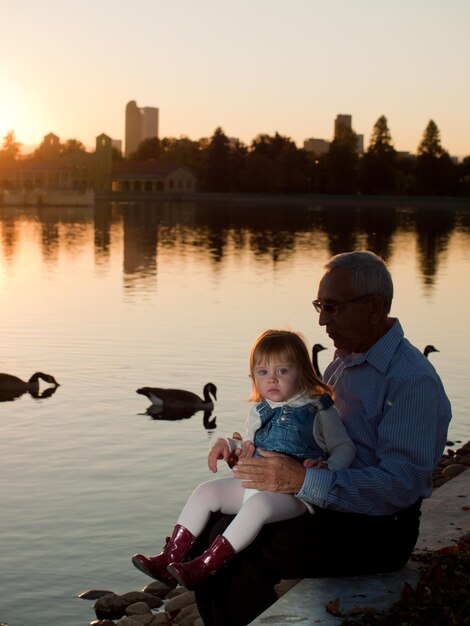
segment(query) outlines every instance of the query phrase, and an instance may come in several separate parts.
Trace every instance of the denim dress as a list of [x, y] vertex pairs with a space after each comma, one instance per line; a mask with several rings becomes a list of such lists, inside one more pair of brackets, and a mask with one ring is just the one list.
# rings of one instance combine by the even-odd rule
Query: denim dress
[[[286, 454], [300, 461], [310, 458], [324, 458], [324, 452], [314, 438], [313, 431], [315, 417], [319, 410], [328, 408], [333, 405], [333, 401], [328, 394], [324, 394], [318, 398], [301, 406], [294, 406], [286, 404], [272, 409], [265, 399], [255, 407], [260, 416], [261, 424], [254, 436], [254, 443], [257, 448]], [[260, 456], [256, 451], [255, 456]]]

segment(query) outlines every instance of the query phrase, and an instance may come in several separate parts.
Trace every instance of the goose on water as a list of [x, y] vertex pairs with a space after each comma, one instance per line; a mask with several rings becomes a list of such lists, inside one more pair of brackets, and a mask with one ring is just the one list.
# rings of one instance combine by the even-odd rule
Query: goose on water
[[[12, 400], [28, 392], [35, 398], [51, 396], [59, 385], [54, 377], [48, 374], [40, 372], [36, 372], [30, 377], [28, 381], [24, 381], [18, 377], [7, 373], [0, 373], [0, 401], [5, 401]], [[40, 380], [55, 386], [46, 390], [40, 394]]]
[[188, 409], [194, 412], [199, 410], [212, 411], [214, 407], [214, 400], [217, 400], [217, 387], [212, 383], [207, 383], [203, 389], [203, 398], [192, 392], [185, 390], [166, 388], [143, 387], [136, 390], [137, 393], [144, 395], [152, 402], [153, 407], [161, 407], [175, 409]]
[[432, 345], [426, 345], [423, 351], [424, 354], [427, 358], [429, 354], [433, 352], [439, 352], [439, 350]]
[[312, 348], [312, 361], [313, 367], [317, 375], [321, 378], [321, 375], [318, 363], [318, 353], [321, 351], [326, 349], [325, 347], [320, 344], [316, 343], [315, 343]]

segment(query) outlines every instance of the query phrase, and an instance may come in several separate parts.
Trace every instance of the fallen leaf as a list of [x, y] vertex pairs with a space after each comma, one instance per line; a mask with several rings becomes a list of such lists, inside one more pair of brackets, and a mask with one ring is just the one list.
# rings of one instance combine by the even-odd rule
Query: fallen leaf
[[326, 604], [325, 608], [327, 613], [338, 617], [342, 615], [340, 607], [340, 601], [339, 597], [337, 597]]

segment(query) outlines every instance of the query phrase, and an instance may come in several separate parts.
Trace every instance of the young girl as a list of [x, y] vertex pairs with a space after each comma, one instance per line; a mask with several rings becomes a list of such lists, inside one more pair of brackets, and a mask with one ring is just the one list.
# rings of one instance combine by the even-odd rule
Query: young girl
[[[208, 463], [212, 472], [216, 471], [219, 458], [231, 463], [246, 442], [251, 442], [257, 448], [284, 453], [303, 462], [306, 467], [319, 466], [335, 470], [348, 467], [355, 457], [355, 448], [328, 393], [330, 389], [315, 374], [305, 343], [298, 333], [281, 330], [266, 330], [255, 342], [250, 355], [250, 372], [252, 380], [251, 399], [254, 403], [249, 412], [244, 440], [220, 438], [209, 452]], [[169, 584], [175, 584], [175, 579], [190, 590], [201, 584], [254, 540], [264, 524], [280, 521], [299, 516], [312, 508], [292, 494], [284, 494], [243, 488], [237, 478], [227, 477], [203, 483], [196, 488], [183, 509], [171, 536], [160, 554], [152, 557], [137, 554], [132, 557], [132, 562], [138, 569], [151, 577]], [[190, 561], [184, 562], [194, 542], [203, 530], [212, 512], [237, 515], [226, 529], [202, 555]]]

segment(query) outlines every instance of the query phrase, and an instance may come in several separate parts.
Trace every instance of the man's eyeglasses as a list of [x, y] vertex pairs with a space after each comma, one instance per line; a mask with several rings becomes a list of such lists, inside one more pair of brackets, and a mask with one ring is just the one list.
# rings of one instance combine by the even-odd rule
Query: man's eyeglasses
[[361, 300], [367, 298], [372, 294], [368, 294], [356, 298], [341, 302], [337, 303], [333, 303], [327, 304], [328, 303], [323, 303], [319, 300], [313, 300], [312, 304], [318, 314], [322, 311], [329, 314], [336, 315], [340, 309], [350, 304]]

